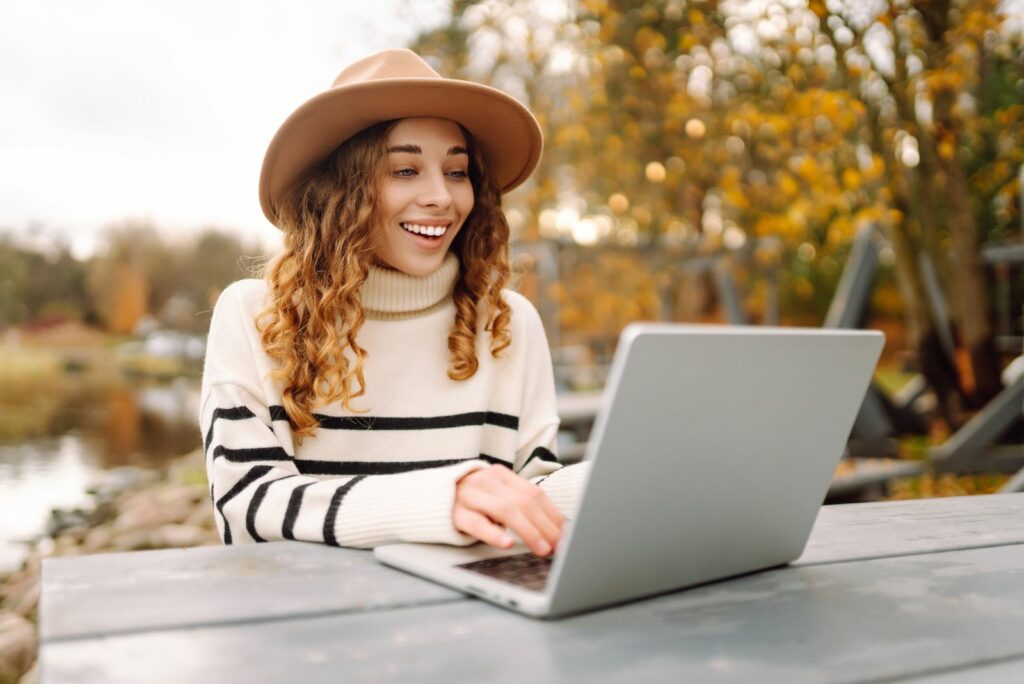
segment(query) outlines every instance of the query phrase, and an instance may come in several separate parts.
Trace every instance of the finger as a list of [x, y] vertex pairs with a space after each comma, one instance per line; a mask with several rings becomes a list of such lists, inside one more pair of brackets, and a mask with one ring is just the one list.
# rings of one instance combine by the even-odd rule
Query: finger
[[456, 529], [490, 545], [500, 548], [509, 548], [514, 544], [514, 540], [503, 527], [495, 523], [480, 513], [464, 508], [458, 508], [453, 513], [453, 522]]
[[536, 556], [546, 556], [553, 551], [553, 544], [546, 539], [532, 519], [522, 509], [514, 508], [504, 521], [505, 525], [515, 533], [530, 549]]
[[553, 503], [545, 491], [536, 485], [531, 486], [535, 486], [542, 496], [540, 497], [541, 507], [551, 521], [561, 530], [565, 523], [565, 518], [559, 510]]
[[513, 516], [510, 529], [514, 530], [525, 545], [537, 556], [548, 556], [555, 550], [555, 546], [558, 542], [557, 537], [554, 541], [546, 538], [538, 525], [524, 513], [520, 512]]
[[[498, 498], [509, 507], [503, 511], [488, 511], [491, 517], [512, 527], [535, 553], [546, 555], [554, 550], [560, 538], [564, 518], [550, 500], [545, 492], [534, 484], [510, 471], [494, 473], [504, 486], [497, 494]], [[511, 509], [519, 509], [544, 541], [530, 537], [532, 530], [525, 528], [522, 533], [514, 527], [516, 523], [512, 515]]]
[[509, 489], [516, 490], [510, 494], [518, 504], [518, 508], [534, 526], [550, 547], [554, 547], [560, 535], [560, 525], [558, 521], [560, 516], [550, 503], [545, 492], [527, 481], [517, 477], [518, 483]]
[[458, 487], [457, 503], [511, 529], [536, 555], [544, 556], [551, 553], [559, 540], [562, 517], [550, 502], [545, 492], [523, 478], [504, 467], [495, 466], [490, 469], [478, 471], [471, 481], [468, 476]]
[[551, 546], [528, 517], [524, 509], [530, 507], [525, 497], [508, 487], [503, 487], [500, 493], [495, 495], [483, 492], [475, 488], [467, 488], [458, 495], [458, 505], [489, 520], [494, 524], [507, 528], [517, 535], [533, 551], [539, 555], [550, 553]]
[[537, 500], [536, 503], [526, 510], [527, 514], [533, 523], [550, 547], [554, 549], [561, 535], [560, 525], [557, 522], [544, 507], [542, 501]]
[[551, 501], [545, 491], [521, 477], [513, 474], [512, 481], [507, 482], [514, 492], [513, 496], [522, 499], [521, 507], [552, 548], [556, 545], [561, 533], [561, 528], [564, 523], [564, 518]]

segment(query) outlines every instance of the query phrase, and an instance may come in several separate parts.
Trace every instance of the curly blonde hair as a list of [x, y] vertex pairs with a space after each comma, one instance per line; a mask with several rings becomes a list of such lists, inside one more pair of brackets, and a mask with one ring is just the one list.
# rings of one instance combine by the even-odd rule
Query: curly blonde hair
[[[297, 442], [314, 434], [319, 424], [313, 412], [314, 405], [338, 401], [350, 412], [359, 413], [351, 401], [365, 394], [363, 368], [368, 353], [356, 341], [365, 317], [359, 293], [375, 260], [377, 211], [382, 183], [387, 173], [385, 140], [398, 119], [373, 125], [344, 142], [329, 158], [307, 171], [275, 209], [284, 237], [284, 250], [264, 268], [264, 277], [268, 283], [269, 304], [255, 317], [264, 350], [279, 366], [270, 376], [283, 382], [283, 405]], [[480, 313], [485, 315], [484, 330], [490, 333], [490, 351], [496, 358], [510, 343], [510, 308], [499, 294], [510, 278], [508, 254], [509, 227], [501, 207], [501, 195], [487, 171], [485, 160], [468, 131], [462, 129], [470, 156], [469, 174], [474, 193], [474, 207], [450, 247], [459, 258], [459, 272], [453, 294], [456, 313], [448, 341], [450, 363], [447, 373], [454, 381], [471, 378], [479, 367], [475, 345]]]

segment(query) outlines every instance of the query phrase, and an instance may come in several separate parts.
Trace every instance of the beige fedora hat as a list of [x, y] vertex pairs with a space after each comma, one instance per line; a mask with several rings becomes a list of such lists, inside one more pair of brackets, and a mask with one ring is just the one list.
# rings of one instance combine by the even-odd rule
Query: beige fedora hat
[[259, 182], [259, 194], [262, 210], [272, 223], [277, 224], [276, 205], [304, 171], [327, 157], [343, 142], [365, 128], [385, 120], [426, 116], [450, 119], [466, 128], [481, 148], [492, 176], [503, 194], [525, 181], [538, 163], [542, 148], [542, 134], [536, 119], [526, 107], [500, 90], [472, 82], [444, 78], [411, 50], [393, 49], [375, 54], [351, 65], [341, 72], [329, 89], [309, 99], [289, 116], [274, 135], [265, 154]]

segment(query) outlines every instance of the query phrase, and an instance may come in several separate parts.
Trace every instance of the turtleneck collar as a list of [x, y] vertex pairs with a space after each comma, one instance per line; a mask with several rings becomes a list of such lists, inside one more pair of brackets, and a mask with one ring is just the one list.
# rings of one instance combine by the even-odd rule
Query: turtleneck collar
[[459, 262], [457, 256], [449, 251], [439, 268], [427, 276], [413, 276], [394, 269], [371, 266], [367, 279], [360, 291], [362, 305], [367, 318], [405, 318], [423, 314], [443, 304], [452, 293], [459, 271]]

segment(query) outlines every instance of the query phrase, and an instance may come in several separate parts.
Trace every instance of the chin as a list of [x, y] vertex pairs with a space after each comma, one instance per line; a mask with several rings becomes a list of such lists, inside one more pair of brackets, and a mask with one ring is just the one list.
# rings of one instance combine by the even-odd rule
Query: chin
[[433, 257], [397, 260], [389, 265], [393, 268], [411, 276], [418, 277], [428, 276], [437, 270], [442, 264], [447, 252], [445, 252]]

